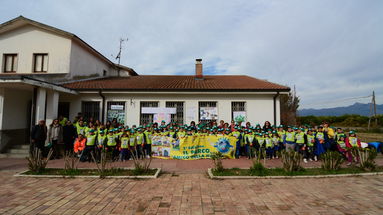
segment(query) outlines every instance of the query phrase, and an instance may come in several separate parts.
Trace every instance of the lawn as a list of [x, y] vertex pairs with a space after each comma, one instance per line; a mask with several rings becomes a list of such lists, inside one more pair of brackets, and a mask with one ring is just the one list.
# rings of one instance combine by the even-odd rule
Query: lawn
[[357, 133], [357, 134], [363, 143], [364, 142], [368, 142], [366, 143], [373, 142], [383, 142], [383, 133]]
[[311, 168], [303, 169], [299, 171], [291, 172], [292, 173], [287, 172], [282, 168], [268, 168], [261, 172], [252, 172], [248, 169], [241, 169], [237, 168], [225, 169], [219, 172], [214, 170], [212, 172], [214, 176], [300, 176], [319, 175], [323, 175], [346, 174], [352, 174], [372, 172], [383, 172], [383, 166], [376, 167], [375, 171], [365, 171], [355, 166], [352, 166], [347, 168], [342, 168], [338, 170], [334, 171], [330, 171], [319, 168]]

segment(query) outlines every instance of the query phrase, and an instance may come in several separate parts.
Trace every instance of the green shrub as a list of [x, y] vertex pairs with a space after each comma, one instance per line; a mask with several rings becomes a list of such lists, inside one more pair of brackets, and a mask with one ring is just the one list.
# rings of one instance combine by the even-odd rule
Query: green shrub
[[211, 157], [210, 157], [213, 162], [214, 166], [213, 171], [220, 172], [224, 171], [224, 169], [222, 161], [223, 157], [224, 157], [222, 153], [220, 152], [213, 152], [212, 154], [211, 152]]
[[249, 170], [251, 176], [252, 175], [259, 176], [263, 176], [267, 175], [267, 167], [266, 169], [262, 163], [261, 163], [259, 159], [253, 159], [252, 161], [252, 165]]
[[283, 165], [283, 169], [287, 172], [289, 173], [302, 170], [303, 169], [301, 166], [302, 156], [300, 153], [293, 151], [289, 151], [283, 150], [281, 153], [281, 158]]
[[359, 159], [359, 167], [363, 170], [369, 170], [371, 171], [375, 170], [376, 166], [375, 159], [377, 156], [377, 152], [375, 148], [369, 149], [371, 148], [365, 148], [353, 147], [351, 150], [352, 155], [354, 159]]
[[40, 173], [44, 171], [53, 153], [53, 151], [51, 148], [47, 156], [47, 158], [43, 158], [43, 156], [41, 150], [37, 148], [36, 148], [30, 152], [29, 157], [25, 157], [28, 161], [28, 168], [31, 172], [36, 173]]
[[330, 171], [335, 170], [339, 170], [341, 165], [344, 161], [344, 157], [338, 152], [329, 151], [321, 155], [322, 163], [322, 167], [324, 170], [328, 170]]

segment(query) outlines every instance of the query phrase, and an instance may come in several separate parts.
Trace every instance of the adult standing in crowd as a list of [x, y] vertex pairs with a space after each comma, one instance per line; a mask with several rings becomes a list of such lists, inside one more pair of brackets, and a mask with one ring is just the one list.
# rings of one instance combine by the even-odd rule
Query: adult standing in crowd
[[60, 147], [59, 144], [62, 144], [63, 140], [63, 129], [58, 119], [54, 119], [52, 123], [50, 124], [48, 132], [48, 144], [49, 142], [52, 146], [53, 151], [52, 158], [57, 159], [59, 159], [61, 155], [60, 151]]
[[47, 138], [47, 128], [45, 124], [45, 120], [40, 120], [37, 125], [36, 125], [32, 128], [31, 137], [31, 150], [35, 150], [35, 148], [38, 148], [43, 154], [44, 157], [45, 155], [45, 150], [44, 152], [45, 142]]
[[336, 142], [334, 141], [335, 133], [333, 129], [334, 128], [331, 128], [328, 122], [323, 122], [323, 129], [325, 136], [325, 144], [324, 146], [326, 151], [328, 150], [337, 151]]
[[269, 129], [272, 129], [271, 123], [268, 121], [267, 120], [264, 124], [263, 129], [264, 132], [268, 132]]
[[72, 124], [72, 122], [68, 120], [63, 128], [63, 138], [65, 149], [65, 153], [69, 153], [73, 152], [74, 146], [74, 142], [77, 136], [77, 131], [76, 127]]

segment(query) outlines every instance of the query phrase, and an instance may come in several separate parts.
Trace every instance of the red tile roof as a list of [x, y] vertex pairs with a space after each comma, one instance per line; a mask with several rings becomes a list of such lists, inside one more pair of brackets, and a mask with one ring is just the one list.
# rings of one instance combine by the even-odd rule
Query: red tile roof
[[284, 86], [266, 81], [243, 75], [205, 75], [203, 80], [196, 79], [195, 76], [173, 75], [138, 75], [140, 76], [120, 77], [113, 77], [97, 79], [93, 80], [81, 81], [63, 84], [63, 86], [69, 88], [77, 90], [112, 90], [135, 91], [196, 91], [200, 90], [207, 91], [290, 91], [289, 87]]

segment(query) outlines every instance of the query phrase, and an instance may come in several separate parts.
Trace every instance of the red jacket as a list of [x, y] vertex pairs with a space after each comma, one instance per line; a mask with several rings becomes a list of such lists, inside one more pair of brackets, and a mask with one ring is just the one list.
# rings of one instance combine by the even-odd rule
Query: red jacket
[[[348, 136], [345, 140], [346, 147], [351, 148], [352, 148], [352, 145], [350, 143], [349, 138]], [[355, 137], [357, 138], [357, 143], [358, 147], [361, 147], [361, 143], [359, 138]]]
[[81, 141], [79, 138], [77, 138], [74, 145], [74, 152], [77, 153], [82, 151], [83, 150], [84, 150], [87, 139], [85, 138], [84, 137]]

